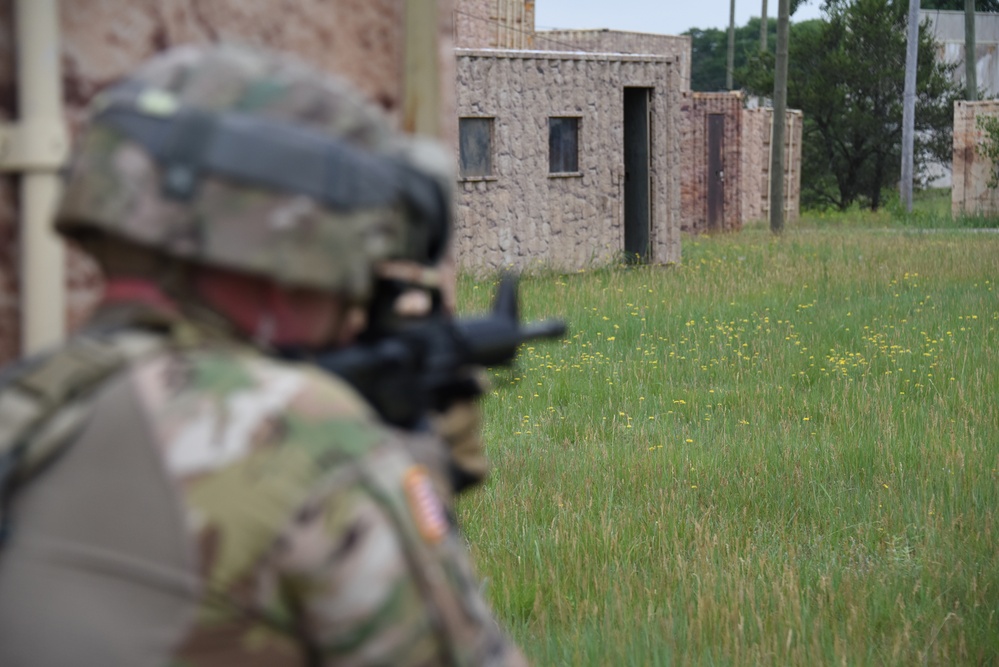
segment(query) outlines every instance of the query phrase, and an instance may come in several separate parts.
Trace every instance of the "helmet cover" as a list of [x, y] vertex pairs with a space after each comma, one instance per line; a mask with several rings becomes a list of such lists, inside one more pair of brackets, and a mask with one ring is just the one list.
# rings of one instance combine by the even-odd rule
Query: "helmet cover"
[[84, 244], [95, 235], [124, 240], [178, 260], [264, 276], [286, 285], [314, 288], [364, 300], [371, 293], [373, 265], [393, 258], [432, 265], [444, 251], [449, 220], [448, 166], [441, 148], [412, 140], [392, 130], [387, 118], [340, 80], [287, 57], [231, 45], [181, 46], [158, 56], [96, 98], [75, 155], [55, 224], [59, 232]]

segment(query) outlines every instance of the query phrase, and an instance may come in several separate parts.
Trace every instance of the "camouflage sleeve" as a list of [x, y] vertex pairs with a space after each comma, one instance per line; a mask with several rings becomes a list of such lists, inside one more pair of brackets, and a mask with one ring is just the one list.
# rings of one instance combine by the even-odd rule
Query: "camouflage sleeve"
[[525, 665], [523, 657], [498, 628], [479, 592], [460, 539], [452, 527], [426, 469], [412, 462], [402, 443], [396, 442], [376, 448], [350, 465], [338, 467], [324, 482], [280, 538], [273, 565], [279, 574], [282, 597], [299, 618], [315, 654], [331, 665]]
[[[135, 369], [137, 387], [166, 466], [181, 494], [204, 587], [199, 612], [175, 653], [184, 665], [300, 665], [303, 649], [310, 664], [351, 665], [521, 665], [524, 659], [498, 629], [479, 592], [460, 538], [455, 534], [427, 467], [414, 462], [412, 435], [389, 430], [349, 386], [314, 368], [283, 364], [237, 350], [213, 349], [165, 355]], [[442, 451], [443, 442], [427, 442], [423, 444]]]

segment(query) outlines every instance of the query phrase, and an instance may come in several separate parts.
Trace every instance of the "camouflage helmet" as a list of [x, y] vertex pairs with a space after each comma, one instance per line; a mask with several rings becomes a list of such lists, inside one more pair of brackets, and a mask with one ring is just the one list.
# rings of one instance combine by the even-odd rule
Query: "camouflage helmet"
[[87, 246], [88, 239], [120, 239], [170, 258], [268, 277], [282, 284], [334, 291], [362, 300], [371, 290], [373, 267], [382, 260], [404, 260], [433, 265], [445, 249], [449, 220], [449, 163], [440, 147], [415, 142], [392, 130], [386, 117], [341, 81], [286, 57], [230, 45], [178, 47], [159, 56], [96, 98], [72, 164], [64, 197], [55, 219], [57, 231]]

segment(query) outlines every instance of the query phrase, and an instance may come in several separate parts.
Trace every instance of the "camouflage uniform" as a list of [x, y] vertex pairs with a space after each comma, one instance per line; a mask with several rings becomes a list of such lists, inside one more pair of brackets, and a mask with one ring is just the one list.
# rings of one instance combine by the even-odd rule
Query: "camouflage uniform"
[[[100, 312], [92, 328], [126, 359], [113, 374], [57, 409], [31, 437], [44, 440], [69, 432], [58, 456], [15, 493], [10, 507], [14, 531], [0, 554], [0, 665], [94, 665], [520, 665], [524, 659], [499, 630], [482, 599], [460, 540], [425, 467], [416, 463], [408, 448], [409, 434], [389, 429], [349, 386], [314, 367], [274, 359], [242, 341], [197, 307], [177, 313], [135, 305]], [[148, 194], [165, 168], [130, 141], [99, 127], [89, 132], [57, 222], [108, 267], [116, 258], [101, 255], [102, 234], [78, 233], [81, 228], [103, 230], [169, 258], [221, 265], [364, 298], [372, 261], [404, 256], [428, 234], [411, 232], [414, 205], [389, 199], [351, 211], [329, 211], [300, 196], [247, 191], [208, 176], [189, 207]], [[381, 128], [355, 120], [369, 117], [360, 103], [316, 87], [317, 75], [307, 72], [277, 94], [261, 82], [261, 64], [286, 72], [287, 62], [226, 49], [175, 53], [151, 65], [141, 79], [172, 87], [182, 102], [207, 90], [215, 108], [247, 107], [255, 95], [279, 100], [259, 107], [280, 117], [289, 108], [341, 124], [332, 135], [349, 137], [377, 154], [402, 155], [406, 152], [381, 142]], [[303, 237], [312, 239], [316, 250], [299, 263], [291, 262]], [[183, 84], [169, 83], [177, 61], [189, 62]], [[354, 253], [326, 272], [319, 264], [347, 249]], [[240, 85], [231, 65], [250, 70]]]

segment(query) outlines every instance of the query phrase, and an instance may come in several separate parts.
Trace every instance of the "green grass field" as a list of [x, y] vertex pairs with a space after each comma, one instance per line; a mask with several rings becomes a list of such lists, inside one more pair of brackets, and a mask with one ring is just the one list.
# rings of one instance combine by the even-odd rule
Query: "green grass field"
[[[567, 340], [526, 347], [515, 371], [497, 370], [485, 408], [489, 449], [495, 468], [490, 484], [461, 501], [458, 514], [494, 610], [535, 664], [582, 665], [840, 665], [999, 664], [999, 234], [834, 224], [812, 219], [775, 238], [758, 226], [733, 235], [683, 239], [683, 262], [671, 267], [599, 268], [570, 275], [538, 273], [520, 284], [524, 317], [563, 316], [572, 328]], [[459, 282], [459, 299], [464, 312], [487, 309], [493, 282], [465, 276]]]

